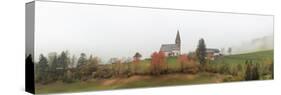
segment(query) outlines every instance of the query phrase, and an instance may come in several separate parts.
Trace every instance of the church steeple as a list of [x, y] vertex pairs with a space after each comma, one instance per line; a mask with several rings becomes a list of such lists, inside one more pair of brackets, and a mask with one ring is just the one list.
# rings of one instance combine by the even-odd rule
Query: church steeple
[[180, 46], [181, 42], [179, 31], [178, 29], [177, 32], [177, 36], [176, 34], [175, 44], [176, 44]]

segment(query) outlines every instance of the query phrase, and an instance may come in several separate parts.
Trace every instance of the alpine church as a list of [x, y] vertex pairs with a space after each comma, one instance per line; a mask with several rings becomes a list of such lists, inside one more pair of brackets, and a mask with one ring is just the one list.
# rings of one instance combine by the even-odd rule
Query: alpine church
[[175, 40], [175, 44], [162, 44], [160, 50], [160, 51], [164, 52], [166, 56], [177, 56], [181, 54], [181, 41], [180, 37], [179, 30], [177, 30], [176, 39]]

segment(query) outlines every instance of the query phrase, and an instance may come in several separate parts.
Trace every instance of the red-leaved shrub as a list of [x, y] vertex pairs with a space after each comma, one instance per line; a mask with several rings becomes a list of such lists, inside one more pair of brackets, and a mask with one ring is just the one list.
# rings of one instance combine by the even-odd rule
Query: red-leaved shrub
[[151, 73], [155, 75], [159, 75], [161, 72], [165, 72], [166, 69], [167, 71], [166, 58], [165, 53], [161, 51], [159, 52], [154, 52], [151, 56]]

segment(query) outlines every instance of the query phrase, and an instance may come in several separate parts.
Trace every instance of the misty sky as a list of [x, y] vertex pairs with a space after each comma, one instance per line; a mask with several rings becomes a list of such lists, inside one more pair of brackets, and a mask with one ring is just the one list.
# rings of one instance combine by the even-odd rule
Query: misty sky
[[68, 50], [73, 55], [79, 56], [82, 51], [88, 55], [92, 54], [101, 58], [105, 63], [110, 58], [116, 57], [120, 58], [125, 57], [132, 57], [136, 52], [140, 52], [145, 57], [149, 57], [151, 53], [160, 49], [161, 44], [172, 44], [175, 40], [177, 30], [181, 31], [180, 32], [182, 47], [182, 53], [187, 53], [190, 51], [194, 51], [200, 38], [204, 38], [207, 46], [207, 48], [221, 48], [239, 45], [244, 42], [251, 41], [252, 39], [259, 38], [264, 36], [273, 35], [273, 16], [267, 16], [250, 15], [240, 14], [230, 14], [220, 13], [200, 12], [190, 11], [170, 10], [152, 9], [144, 8], [124, 7], [93, 5], [74, 4], [64, 3], [40, 2], [36, 2], [35, 40], [35, 60], [38, 60], [38, 56], [42, 53], [46, 55], [51, 52], [60, 52], [64, 50]]

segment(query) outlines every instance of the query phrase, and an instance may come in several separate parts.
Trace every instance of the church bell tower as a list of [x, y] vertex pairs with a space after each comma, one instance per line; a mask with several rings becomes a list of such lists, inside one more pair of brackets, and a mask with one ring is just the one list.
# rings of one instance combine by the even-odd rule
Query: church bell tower
[[180, 37], [179, 30], [177, 30], [177, 35], [176, 36], [175, 43], [178, 47], [180, 51], [181, 48], [181, 41]]

